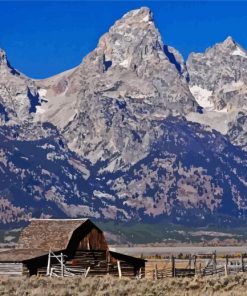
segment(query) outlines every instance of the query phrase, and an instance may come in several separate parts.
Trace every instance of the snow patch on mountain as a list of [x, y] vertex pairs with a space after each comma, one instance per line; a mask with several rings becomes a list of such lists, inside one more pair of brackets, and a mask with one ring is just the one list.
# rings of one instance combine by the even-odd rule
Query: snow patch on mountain
[[102, 199], [110, 200], [115, 201], [116, 199], [113, 195], [103, 192], [96, 190], [94, 190], [93, 193], [94, 196]]
[[126, 59], [122, 61], [119, 65], [125, 68], [128, 68], [129, 64], [129, 61]]
[[39, 95], [42, 99], [46, 99], [47, 90], [45, 89], [39, 89], [38, 91]]
[[197, 85], [194, 85], [190, 87], [190, 90], [193, 95], [195, 98], [198, 104], [202, 107], [207, 109], [211, 108], [210, 109], [214, 108], [214, 105], [209, 99], [212, 94], [212, 91], [203, 88]]
[[236, 56], [241, 56], [245, 58], [247, 58], [247, 53], [243, 50], [241, 48], [237, 47], [232, 53], [231, 55]]
[[150, 19], [149, 15], [148, 15], [144, 17], [143, 20], [145, 22], [151, 21], [150, 20]]

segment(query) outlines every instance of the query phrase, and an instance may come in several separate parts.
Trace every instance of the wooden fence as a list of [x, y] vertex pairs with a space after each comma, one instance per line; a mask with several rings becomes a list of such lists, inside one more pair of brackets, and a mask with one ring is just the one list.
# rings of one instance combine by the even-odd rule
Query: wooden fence
[[189, 259], [185, 260], [178, 259], [173, 256], [169, 259], [159, 260], [153, 260], [153, 268], [151, 269], [152, 260], [148, 260], [146, 267], [145, 276], [154, 280], [172, 277], [192, 277], [196, 275], [207, 276], [211, 276], [216, 275], [221, 276], [239, 273], [240, 272], [247, 272], [247, 256], [246, 258], [242, 254], [240, 258], [231, 258], [227, 256], [218, 258], [217, 257], [215, 252], [213, 254], [205, 256], [205, 253], [201, 259], [200, 256], [189, 257]]
[[221, 276], [225, 275], [226, 271], [225, 267], [223, 266], [217, 268], [216, 266], [216, 268], [209, 266], [211, 267], [207, 267], [203, 269], [201, 273], [198, 274], [201, 274], [203, 276], [218, 275], [223, 275]]

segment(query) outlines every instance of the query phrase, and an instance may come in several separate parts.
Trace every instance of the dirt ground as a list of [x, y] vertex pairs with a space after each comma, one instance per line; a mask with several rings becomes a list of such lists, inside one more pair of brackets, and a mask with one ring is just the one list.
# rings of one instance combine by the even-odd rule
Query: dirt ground
[[225, 277], [191, 278], [172, 278], [154, 281], [145, 279], [139, 280], [121, 279], [108, 276], [100, 278], [88, 278], [86, 279], [78, 277], [74, 278], [47, 278], [43, 277], [19, 278], [10, 278], [8, 277], [0, 279], [0, 296], [49, 296], [74, 296], [78, 295], [83, 296], [130, 296], [134, 295], [143, 296], [161, 295], [170, 296], [209, 296], [213, 295], [226, 296], [242, 296], [247, 295], [247, 275], [239, 274], [232, 276]]

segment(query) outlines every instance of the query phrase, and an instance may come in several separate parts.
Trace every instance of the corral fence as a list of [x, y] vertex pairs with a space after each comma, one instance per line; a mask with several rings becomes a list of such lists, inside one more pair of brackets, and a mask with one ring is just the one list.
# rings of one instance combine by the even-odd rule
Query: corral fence
[[[145, 270], [141, 268], [134, 278], [148, 278], [156, 280], [175, 277], [194, 277], [195, 275], [206, 276], [210, 276], [214, 275], [221, 276], [243, 272], [247, 272], [247, 256], [242, 254], [237, 258], [232, 258], [228, 256], [222, 257], [217, 257], [216, 252], [209, 254], [199, 254], [192, 256], [187, 256], [186, 259], [177, 258], [172, 256], [168, 259], [159, 260], [153, 261], [153, 266], [149, 265], [153, 260], [147, 260]], [[71, 266], [65, 265], [65, 254], [54, 254], [51, 250], [49, 253], [46, 275], [52, 277], [70, 277], [78, 275], [86, 278], [91, 270], [90, 265], [83, 269], [84, 268], [78, 268]], [[121, 266], [120, 261], [117, 261], [116, 271], [115, 271], [114, 275], [118, 275], [121, 279], [122, 273], [125, 275], [125, 271], [124, 266]], [[16, 273], [18, 270], [19, 266], [16, 266]], [[51, 263], [54, 258], [56, 262]], [[107, 274], [110, 274], [110, 268]]]
[[159, 260], [154, 264], [153, 268], [146, 270], [145, 275], [146, 277], [151, 278], [155, 280], [172, 277], [192, 277], [196, 275], [205, 276], [210, 276], [214, 275], [221, 276], [240, 273], [247, 272], [247, 258], [246, 254], [241, 254], [240, 258], [232, 258], [229, 256], [221, 257], [217, 257], [216, 252], [211, 253], [213, 254], [198, 254], [193, 256], [189, 256], [189, 259], [178, 259], [173, 256], [169, 259]]

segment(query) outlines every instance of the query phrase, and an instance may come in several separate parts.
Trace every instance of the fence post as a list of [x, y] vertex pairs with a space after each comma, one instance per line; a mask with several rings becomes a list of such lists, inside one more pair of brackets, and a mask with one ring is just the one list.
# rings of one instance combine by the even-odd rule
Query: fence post
[[142, 277], [142, 268], [140, 268], [139, 271], [139, 277], [137, 278], [141, 279]]
[[117, 264], [118, 268], [119, 278], [123, 277], [122, 276], [121, 267], [120, 262], [121, 261], [117, 260]]
[[189, 254], [189, 264], [188, 265], [191, 270], [191, 254]]
[[175, 263], [175, 258], [176, 257], [172, 256], [172, 276], [175, 277], [176, 276]]
[[64, 277], [64, 270], [63, 257], [63, 253], [61, 253], [61, 276]]
[[106, 251], [106, 255], [107, 267], [107, 273], [109, 276], [110, 270], [110, 255], [109, 251]]
[[195, 254], [194, 256], [194, 260], [193, 265], [194, 263], [194, 269], [196, 269], [197, 256]]
[[228, 267], [226, 263], [224, 266], [225, 272], [225, 276], [228, 276]]
[[46, 275], [48, 276], [50, 273], [50, 268], [51, 264], [50, 259], [51, 261], [51, 255], [49, 250], [48, 259], [47, 270]]
[[214, 273], [216, 273], [217, 266], [216, 255], [216, 250], [213, 254], [213, 263]]
[[242, 272], [246, 271], [245, 270], [244, 265], [244, 258], [242, 252], [241, 254], [241, 262]]
[[155, 273], [154, 271], [155, 280], [159, 279], [158, 278], [158, 275], [157, 264], [155, 264]]
[[227, 254], [225, 258], [226, 264], [228, 267], [229, 260], [228, 256]]

